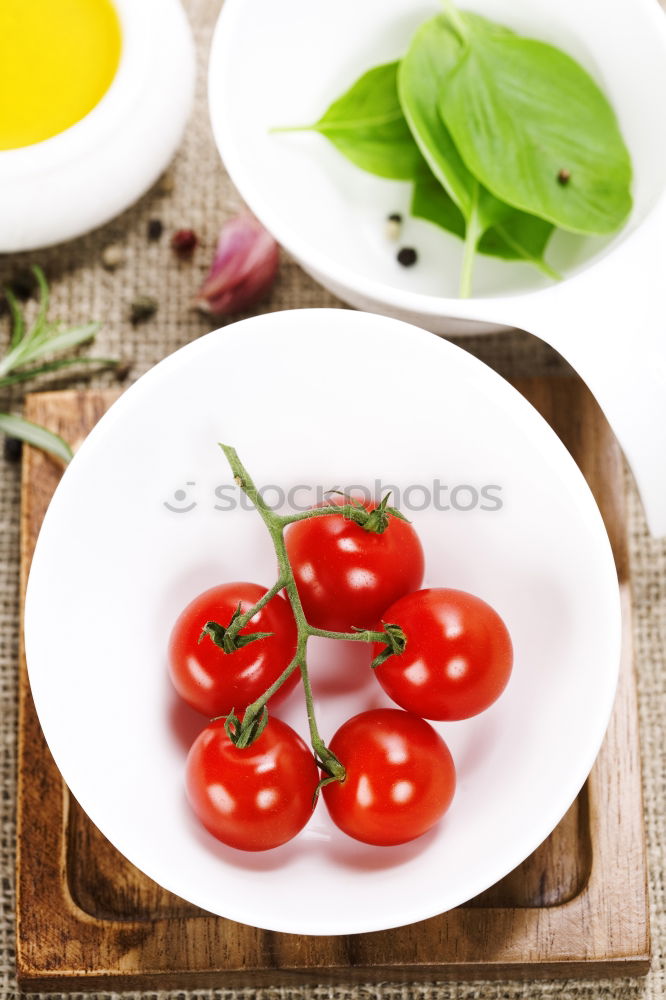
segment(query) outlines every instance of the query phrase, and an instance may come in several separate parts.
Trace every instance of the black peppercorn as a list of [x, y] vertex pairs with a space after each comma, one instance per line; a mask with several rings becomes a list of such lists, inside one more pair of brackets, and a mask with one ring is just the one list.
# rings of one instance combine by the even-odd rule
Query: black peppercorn
[[397, 254], [397, 259], [400, 264], [405, 267], [410, 267], [414, 265], [418, 258], [416, 250], [411, 247], [402, 247]]
[[22, 441], [20, 439], [13, 437], [6, 437], [4, 443], [4, 456], [6, 461], [14, 463], [20, 461], [22, 455], [23, 445]]
[[148, 221], [147, 230], [147, 236], [148, 240], [154, 242], [159, 240], [162, 236], [164, 227], [162, 221], [157, 218], [153, 218]]
[[156, 299], [148, 296], [139, 296], [131, 303], [130, 312], [130, 319], [132, 324], [135, 325], [146, 321], [156, 313], [158, 306]]

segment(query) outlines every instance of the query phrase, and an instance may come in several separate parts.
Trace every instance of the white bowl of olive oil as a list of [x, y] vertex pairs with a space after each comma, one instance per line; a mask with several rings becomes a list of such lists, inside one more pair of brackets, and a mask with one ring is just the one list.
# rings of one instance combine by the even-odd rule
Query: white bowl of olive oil
[[[443, 10], [439, 0], [340, 0], [333, 6], [308, 0], [225, 0], [211, 51], [209, 95], [213, 131], [226, 169], [255, 214], [318, 281], [355, 307], [388, 314], [445, 335], [489, 332], [518, 326], [550, 343], [577, 369], [604, 408], [635, 473], [653, 532], [666, 535], [666, 489], [662, 461], [666, 450], [666, 242], [666, 132], [663, 121], [666, 98], [666, 19], [656, 0], [492, 0], [460, 0], [461, 10], [474, 12], [530, 38], [557, 46], [580, 63], [613, 106], [633, 163], [633, 210], [621, 229], [607, 236], [579, 236], [558, 229], [548, 247], [549, 263], [564, 279], [555, 282], [527, 263], [477, 258], [472, 297], [458, 298], [462, 251], [461, 240], [425, 221], [409, 217], [411, 184], [366, 174], [314, 131], [275, 135], [275, 127], [313, 123], [368, 69], [403, 58], [416, 28]], [[393, 212], [403, 216], [401, 243], [418, 251], [418, 265], [402, 268], [384, 234], [384, 220]]]
[[81, 235], [114, 217], [141, 196], [159, 176], [174, 155], [191, 107], [194, 83], [194, 50], [190, 29], [179, 0], [29, 0], [1, 0], [0, 15], [0, 252], [17, 252], [54, 244]]

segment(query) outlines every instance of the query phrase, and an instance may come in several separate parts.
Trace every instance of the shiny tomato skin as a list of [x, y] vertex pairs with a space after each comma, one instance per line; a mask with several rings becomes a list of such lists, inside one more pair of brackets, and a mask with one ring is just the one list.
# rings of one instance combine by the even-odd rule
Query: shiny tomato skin
[[[316, 628], [347, 632], [354, 628], [369, 628], [373, 626], [386, 607], [404, 594], [420, 587], [424, 571], [424, 555], [420, 541], [412, 525], [393, 516], [383, 534], [373, 533], [339, 514], [305, 520], [291, 524], [285, 535], [286, 546], [307, 621]], [[338, 506], [348, 502], [342, 497], [337, 497], [330, 502]], [[363, 505], [370, 511], [376, 507], [376, 503], [367, 502]]]
[[[248, 611], [266, 592], [266, 588], [247, 582], [233, 582], [213, 587], [196, 597], [183, 611], [174, 625], [169, 642], [168, 656], [171, 679], [179, 695], [193, 708], [209, 718], [240, 712], [263, 693], [280, 675], [292, 660], [296, 649], [297, 633], [292, 611], [286, 600], [279, 595], [273, 598], [240, 633], [273, 632], [269, 638], [259, 639], [231, 653], [225, 653], [207, 635], [199, 642], [202, 629], [209, 620], [225, 626], [240, 603], [242, 612]], [[296, 670], [270, 699], [269, 707], [279, 704], [298, 683], [300, 673]]]
[[347, 770], [344, 782], [332, 782], [323, 787], [322, 793], [333, 822], [349, 836], [370, 845], [391, 846], [408, 842], [424, 834], [438, 822], [451, 804], [456, 784], [455, 767], [447, 745], [431, 725], [415, 715], [396, 709], [375, 709], [358, 714], [341, 726], [328, 745]]
[[[431, 588], [406, 595], [386, 610], [383, 619], [400, 625], [408, 639], [405, 652], [390, 657], [376, 668], [375, 676], [390, 698], [404, 709], [433, 720], [457, 720], [469, 718], [485, 710], [499, 697], [509, 681], [513, 663], [513, 647], [507, 627], [496, 611], [480, 598], [460, 590]], [[376, 643], [375, 656], [383, 647]]]
[[314, 795], [319, 779], [319, 773], [312, 752], [294, 730], [276, 717], [271, 717], [261, 736], [249, 747], [242, 749], [235, 747], [225, 732], [223, 719], [212, 722], [200, 733], [190, 749], [186, 767], [186, 790], [189, 801], [200, 822], [216, 838], [229, 846], [246, 851], [260, 851], [275, 848], [293, 838], [307, 822], [313, 810]]

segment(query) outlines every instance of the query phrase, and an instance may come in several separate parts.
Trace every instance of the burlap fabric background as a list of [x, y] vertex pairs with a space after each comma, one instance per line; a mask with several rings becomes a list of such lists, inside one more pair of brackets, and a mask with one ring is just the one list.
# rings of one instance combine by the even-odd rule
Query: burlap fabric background
[[[36, 261], [45, 268], [52, 283], [53, 315], [73, 322], [98, 318], [104, 322], [95, 353], [127, 358], [133, 362], [129, 381], [185, 343], [207, 331], [212, 325], [188, 307], [191, 297], [208, 266], [221, 222], [239, 207], [239, 198], [221, 166], [209, 132], [205, 95], [205, 70], [210, 33], [220, 5], [219, 0], [187, 0], [186, 5], [197, 36], [201, 64], [196, 108], [181, 149], [166, 178], [136, 206], [102, 230], [65, 246], [21, 257], [0, 257], [0, 286], [20, 268]], [[150, 994], [165, 997], [260, 997], [266, 1000], [312, 998], [410, 998], [426, 1000], [481, 997], [502, 1000], [540, 996], [583, 998], [601, 996], [662, 998], [666, 971], [666, 900], [663, 875], [666, 850], [666, 772], [663, 735], [666, 724], [666, 674], [663, 655], [666, 638], [666, 543], [649, 539], [637, 498], [630, 492], [630, 536], [635, 608], [635, 641], [638, 656], [643, 763], [655, 958], [648, 979], [543, 983], [418, 983], [406, 986], [328, 987], [210, 993]], [[0, 696], [2, 719], [0, 734], [1, 799], [0, 810], [0, 1000], [15, 995], [14, 954], [14, 827], [17, 654], [18, 650], [19, 466], [3, 460], [0, 490]], [[565, 372], [567, 367], [553, 351], [531, 337], [515, 334], [463, 340], [464, 346], [505, 375]], [[295, 263], [284, 256], [279, 280], [262, 310], [342, 305], [307, 278]], [[180, 227], [194, 228], [202, 241], [191, 262], [179, 262], [169, 248], [167, 234]], [[160, 302], [158, 314], [143, 326], [131, 327], [128, 304], [139, 294], [154, 295]], [[125, 266], [111, 274], [101, 266], [101, 249], [109, 243], [121, 243], [128, 258]], [[147, 220], [158, 216], [164, 222], [165, 234], [160, 242], [150, 244], [146, 238]], [[98, 376], [97, 384], [113, 384], [113, 375]], [[7, 338], [6, 318], [0, 320], [0, 338]], [[18, 392], [8, 402], [20, 409]]]

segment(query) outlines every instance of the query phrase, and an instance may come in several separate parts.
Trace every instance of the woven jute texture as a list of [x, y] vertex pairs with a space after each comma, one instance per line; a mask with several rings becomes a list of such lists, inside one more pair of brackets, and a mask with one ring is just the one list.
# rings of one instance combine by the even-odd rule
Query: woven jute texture
[[[200, 58], [197, 105], [180, 151], [164, 179], [133, 208], [100, 231], [58, 248], [18, 257], [0, 257], [0, 286], [32, 262], [44, 266], [52, 285], [52, 315], [73, 322], [97, 318], [104, 321], [95, 354], [123, 357], [132, 363], [128, 383], [166, 355], [210, 329], [211, 324], [190, 308], [192, 296], [209, 264], [221, 223], [240, 207], [239, 197], [221, 167], [209, 130], [205, 89], [205, 73], [211, 30], [219, 10], [219, 0], [188, 0], [186, 5], [197, 39]], [[635, 606], [635, 640], [638, 664], [645, 803], [650, 862], [650, 885], [655, 959], [649, 976], [644, 980], [570, 981], [551, 983], [417, 983], [405, 985], [346, 986], [167, 994], [144, 994], [150, 996], [243, 998], [260, 997], [267, 1000], [312, 998], [405, 998], [425, 1000], [479, 997], [503, 1000], [538, 996], [582, 998], [605, 996], [628, 998], [663, 997], [666, 971], [666, 899], [663, 874], [666, 860], [666, 761], [663, 736], [666, 725], [666, 673], [663, 654], [666, 641], [666, 543], [649, 539], [639, 502], [629, 481], [631, 561]], [[3, 459], [0, 492], [0, 689], [1, 709], [0, 750], [1, 785], [0, 814], [0, 1000], [17, 994], [14, 967], [14, 883], [16, 696], [19, 614], [18, 570], [19, 552], [19, 466]], [[465, 339], [459, 343], [504, 375], [559, 373], [567, 371], [565, 363], [547, 346], [527, 335], [518, 333]], [[270, 297], [258, 311], [342, 305], [302, 272], [295, 263], [283, 255], [280, 277]], [[192, 261], [179, 261], [169, 247], [169, 235], [180, 227], [193, 228], [201, 239]], [[160, 301], [154, 319], [133, 328], [129, 320], [129, 303], [138, 295], [152, 295]], [[119, 243], [127, 257], [125, 265], [112, 273], [102, 268], [101, 252], [110, 243]], [[161, 218], [166, 232], [158, 242], [148, 242], [145, 232], [150, 218]], [[1, 403], [20, 412], [20, 395], [16, 393]], [[113, 375], [105, 374], [93, 380], [96, 385], [113, 384]], [[6, 318], [0, 318], [0, 338], [7, 338]]]

